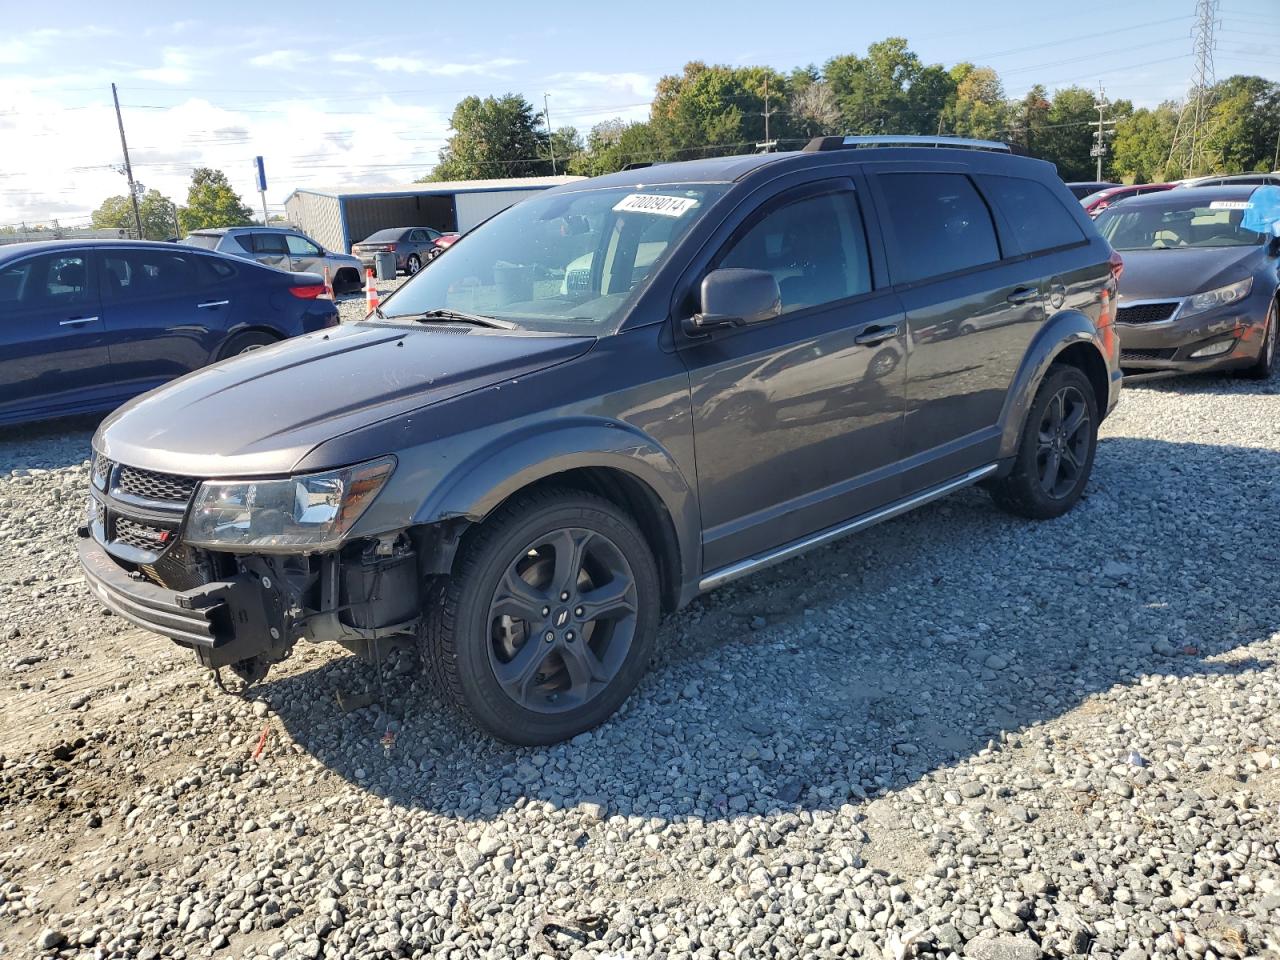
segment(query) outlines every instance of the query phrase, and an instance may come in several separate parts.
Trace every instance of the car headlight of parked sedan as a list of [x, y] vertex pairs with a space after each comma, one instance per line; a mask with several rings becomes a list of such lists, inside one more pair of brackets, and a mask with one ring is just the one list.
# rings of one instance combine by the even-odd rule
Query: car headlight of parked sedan
[[379, 493], [395, 467], [395, 458], [384, 458], [332, 471], [281, 479], [206, 481], [200, 484], [183, 539], [193, 545], [215, 549], [232, 550], [312, 549], [318, 552], [337, 547], [351, 527]]
[[1252, 285], [1252, 276], [1238, 282], [1187, 297], [1184, 301], [1180, 316], [1184, 318], [1192, 316], [1242, 300], [1249, 295]]

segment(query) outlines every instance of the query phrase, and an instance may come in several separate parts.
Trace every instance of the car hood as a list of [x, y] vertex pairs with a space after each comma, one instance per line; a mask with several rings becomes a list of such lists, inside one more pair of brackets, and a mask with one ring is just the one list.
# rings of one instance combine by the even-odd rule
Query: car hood
[[110, 459], [146, 469], [200, 477], [258, 476], [289, 473], [311, 449], [342, 434], [580, 356], [596, 342], [594, 337], [528, 334], [455, 326], [438, 329], [357, 323], [297, 338], [207, 367], [129, 402], [105, 420], [94, 438], [94, 447]]
[[1186, 249], [1178, 248], [1147, 250], [1120, 250], [1124, 265], [1119, 284], [1120, 306], [1126, 301], [1177, 299], [1240, 280], [1252, 272], [1252, 262], [1263, 248], [1258, 246]]

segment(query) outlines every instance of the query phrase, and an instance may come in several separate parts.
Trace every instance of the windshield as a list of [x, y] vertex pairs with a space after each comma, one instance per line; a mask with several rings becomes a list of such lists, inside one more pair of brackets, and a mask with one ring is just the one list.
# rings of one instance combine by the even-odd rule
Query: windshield
[[1261, 244], [1265, 236], [1240, 225], [1247, 208], [1247, 200], [1210, 201], [1185, 197], [1181, 192], [1171, 191], [1164, 203], [1135, 205], [1127, 204], [1109, 206], [1095, 221], [1100, 233], [1116, 250], [1166, 249], [1244, 246]]
[[656, 271], [674, 244], [728, 187], [720, 184], [660, 184], [537, 195], [517, 204], [486, 222], [429, 264], [384, 303], [381, 310], [388, 320], [443, 309], [497, 318], [523, 329], [599, 335], [614, 332], [626, 309]]

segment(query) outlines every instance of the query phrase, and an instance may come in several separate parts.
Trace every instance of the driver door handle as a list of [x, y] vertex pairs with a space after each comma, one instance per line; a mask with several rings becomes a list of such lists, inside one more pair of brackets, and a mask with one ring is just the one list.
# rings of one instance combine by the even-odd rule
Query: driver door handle
[[99, 318], [95, 315], [90, 317], [78, 317], [60, 321], [59, 325], [65, 327], [77, 327], [96, 322]]
[[1007, 301], [1011, 304], [1018, 305], [1030, 303], [1040, 296], [1039, 288], [1029, 287], [1019, 287], [1007, 296]]
[[215, 308], [228, 305], [230, 301], [225, 299], [223, 300], [201, 302], [196, 305], [198, 309]]
[[898, 336], [899, 328], [897, 324], [871, 326], [854, 337], [854, 343], [858, 345], [873, 346]]

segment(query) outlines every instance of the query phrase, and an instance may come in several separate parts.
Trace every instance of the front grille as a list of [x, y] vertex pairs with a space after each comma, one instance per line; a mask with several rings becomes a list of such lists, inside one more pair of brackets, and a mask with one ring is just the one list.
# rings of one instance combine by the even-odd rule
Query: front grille
[[1176, 348], [1168, 349], [1136, 349], [1130, 350], [1122, 349], [1120, 355], [1121, 363], [1128, 361], [1154, 361], [1171, 359], [1176, 352]]
[[198, 482], [198, 478], [161, 473], [122, 465], [119, 470], [116, 481], [116, 491], [122, 494], [152, 501], [185, 505], [190, 499]]
[[1178, 308], [1179, 301], [1171, 301], [1141, 304], [1130, 306], [1121, 306], [1117, 312], [1117, 322], [1127, 324], [1144, 324], [1158, 322], [1169, 319]]
[[114, 520], [114, 542], [123, 544], [152, 553], [162, 553], [171, 540], [174, 531], [170, 529], [120, 516]]
[[108, 482], [113, 465], [109, 459], [99, 456], [95, 456], [93, 462], [93, 472], [92, 481], [95, 487], [99, 489], [105, 489]]

